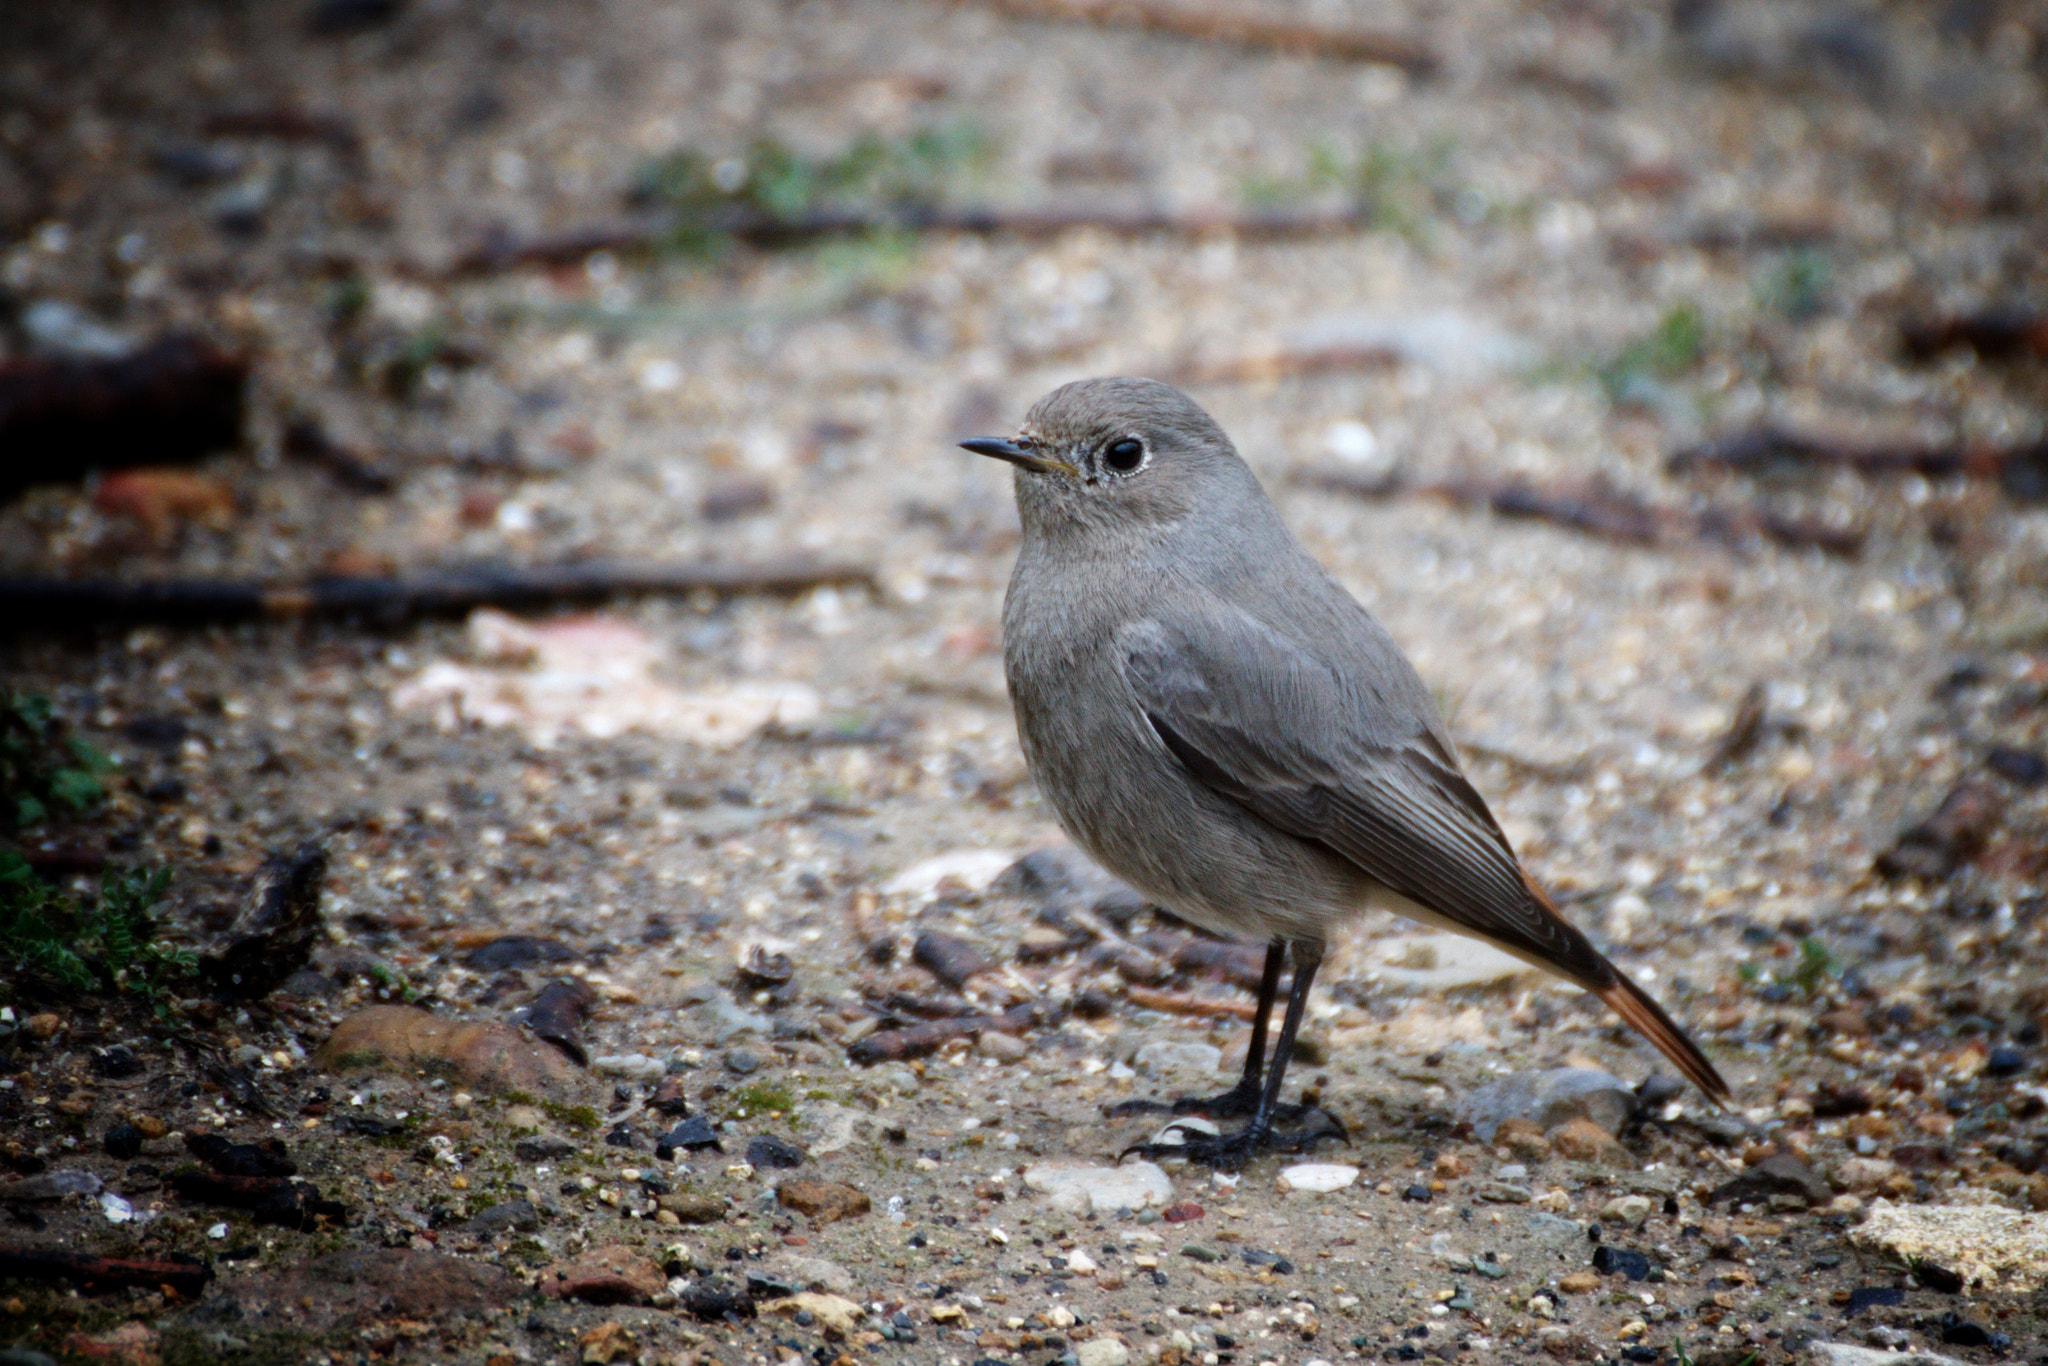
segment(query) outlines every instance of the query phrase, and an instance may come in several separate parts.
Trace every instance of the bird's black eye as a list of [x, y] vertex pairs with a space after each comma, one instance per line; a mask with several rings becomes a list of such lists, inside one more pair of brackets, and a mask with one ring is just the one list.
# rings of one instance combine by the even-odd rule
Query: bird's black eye
[[1144, 448], [1141, 442], [1135, 439], [1127, 438], [1111, 443], [1104, 451], [1103, 461], [1110, 470], [1127, 473], [1136, 470], [1144, 460]]

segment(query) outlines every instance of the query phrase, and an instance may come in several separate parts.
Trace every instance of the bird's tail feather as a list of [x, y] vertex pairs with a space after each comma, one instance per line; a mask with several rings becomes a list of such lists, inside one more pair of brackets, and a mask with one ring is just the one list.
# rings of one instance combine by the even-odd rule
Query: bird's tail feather
[[[1525, 870], [1521, 870], [1522, 881], [1537, 904], [1573, 937], [1597, 963], [1604, 981], [1567, 972], [1560, 973], [1594, 994], [1655, 1047], [1686, 1077], [1718, 1104], [1726, 1106], [1732, 1097], [1728, 1083], [1689, 1036], [1646, 991], [1629, 979], [1623, 971], [1604, 958], [1560, 915], [1555, 905]], [[1562, 969], [1555, 963], [1538, 963], [1557, 973]]]
[[1663, 1053], [1677, 1069], [1716, 1102], [1725, 1105], [1730, 1099], [1730, 1087], [1699, 1048], [1650, 995], [1617, 970], [1614, 982], [1595, 993], [1627, 1023]]

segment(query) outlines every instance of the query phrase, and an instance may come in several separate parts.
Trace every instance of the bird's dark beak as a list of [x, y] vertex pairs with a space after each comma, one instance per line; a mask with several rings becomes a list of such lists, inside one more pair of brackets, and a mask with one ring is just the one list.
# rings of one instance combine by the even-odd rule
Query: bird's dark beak
[[1043, 473], [1057, 472], [1071, 475], [1077, 472], [1066, 462], [1040, 455], [1012, 440], [999, 438], [972, 438], [958, 443], [962, 449], [1008, 462], [1030, 472]]

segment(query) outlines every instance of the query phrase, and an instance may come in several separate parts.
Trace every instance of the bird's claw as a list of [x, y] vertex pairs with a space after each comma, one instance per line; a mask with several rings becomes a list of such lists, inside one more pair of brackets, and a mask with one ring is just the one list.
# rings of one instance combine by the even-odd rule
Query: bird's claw
[[[1207, 1097], [1181, 1096], [1168, 1102], [1146, 1099], [1127, 1100], [1104, 1108], [1104, 1114], [1111, 1118], [1150, 1114], [1195, 1115], [1215, 1117], [1248, 1116], [1256, 1114], [1259, 1098], [1257, 1090], [1239, 1085], [1219, 1094]], [[1275, 1106], [1272, 1115], [1273, 1119], [1292, 1123], [1306, 1116], [1313, 1107], [1306, 1104], [1280, 1104]]]
[[1349, 1144], [1348, 1132], [1339, 1120], [1318, 1108], [1303, 1106], [1292, 1108], [1310, 1113], [1321, 1121], [1315, 1127], [1277, 1132], [1269, 1125], [1251, 1124], [1233, 1133], [1189, 1131], [1192, 1126], [1185, 1121], [1170, 1122], [1148, 1141], [1129, 1146], [1118, 1154], [1118, 1163], [1134, 1154], [1148, 1160], [1177, 1157], [1227, 1172], [1239, 1171], [1249, 1160], [1264, 1153], [1310, 1154], [1319, 1140], [1332, 1139]]

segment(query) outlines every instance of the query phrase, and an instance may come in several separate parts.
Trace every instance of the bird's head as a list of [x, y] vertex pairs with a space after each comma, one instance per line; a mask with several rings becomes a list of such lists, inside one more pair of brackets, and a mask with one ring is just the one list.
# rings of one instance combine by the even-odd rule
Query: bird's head
[[1155, 380], [1119, 377], [1076, 381], [1052, 391], [1033, 405], [1015, 438], [974, 438], [960, 443], [963, 448], [1016, 466], [1016, 492], [1027, 535], [1079, 526], [1144, 527], [1183, 521], [1195, 508], [1214, 503], [1247, 482], [1257, 485], [1224, 432], [1206, 411], [1172, 387]]

